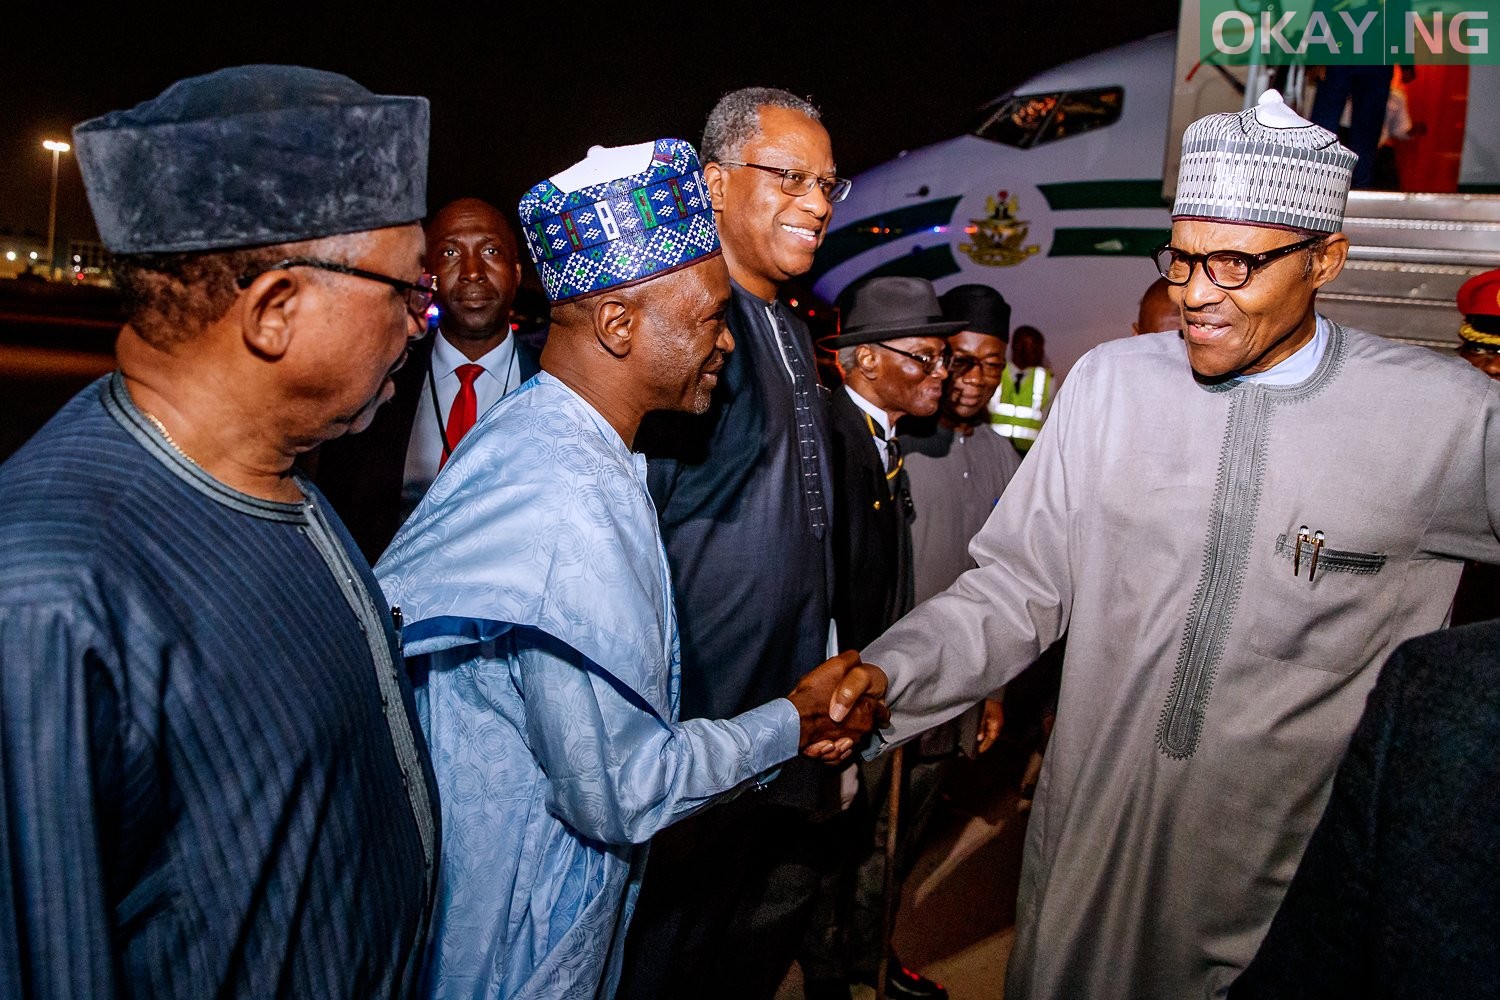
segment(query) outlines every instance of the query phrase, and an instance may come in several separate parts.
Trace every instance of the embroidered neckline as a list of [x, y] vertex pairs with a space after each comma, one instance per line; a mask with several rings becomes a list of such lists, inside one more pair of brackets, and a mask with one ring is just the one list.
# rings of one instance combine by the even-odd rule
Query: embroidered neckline
[[1211, 691], [1233, 623], [1254, 536], [1265, 473], [1270, 422], [1278, 406], [1294, 404], [1314, 397], [1339, 374], [1346, 355], [1346, 334], [1340, 325], [1320, 316], [1329, 326], [1329, 342], [1314, 372], [1304, 382], [1283, 386], [1233, 380], [1203, 387], [1214, 393], [1231, 393], [1199, 580], [1190, 604], [1172, 684], [1157, 727], [1156, 740], [1161, 754], [1183, 761], [1194, 755], [1201, 737]]
[[1313, 373], [1304, 381], [1290, 385], [1280, 386], [1237, 379], [1230, 379], [1220, 382], [1198, 384], [1207, 391], [1217, 393], [1243, 392], [1254, 389], [1265, 393], [1278, 402], [1298, 402], [1312, 397], [1321, 391], [1340, 371], [1345, 359], [1347, 338], [1341, 325], [1319, 314], [1317, 320], [1327, 323], [1329, 328], [1328, 344]]

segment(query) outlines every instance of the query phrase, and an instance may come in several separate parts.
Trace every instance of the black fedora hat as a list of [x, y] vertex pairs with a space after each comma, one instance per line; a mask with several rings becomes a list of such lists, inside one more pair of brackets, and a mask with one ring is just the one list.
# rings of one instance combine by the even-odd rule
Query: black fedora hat
[[1008, 342], [1011, 308], [1002, 295], [991, 286], [979, 284], [965, 284], [954, 287], [942, 295], [939, 299], [945, 318], [961, 322], [962, 330], [993, 336]]
[[827, 346], [835, 349], [908, 337], [927, 336], [944, 338], [962, 329], [963, 323], [945, 319], [932, 284], [924, 278], [889, 276], [872, 278], [856, 288], [839, 334], [826, 341]]

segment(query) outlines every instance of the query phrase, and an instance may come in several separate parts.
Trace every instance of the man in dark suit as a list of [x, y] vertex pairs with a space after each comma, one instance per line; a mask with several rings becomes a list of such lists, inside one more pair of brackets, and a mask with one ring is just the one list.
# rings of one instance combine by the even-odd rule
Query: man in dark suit
[[[681, 638], [681, 718], [725, 718], [762, 703], [830, 654], [832, 567], [829, 524], [830, 482], [827, 393], [817, 384], [812, 344], [806, 326], [777, 297], [784, 283], [807, 272], [849, 184], [836, 176], [830, 139], [813, 104], [779, 89], [747, 87], [723, 97], [709, 115], [701, 148], [703, 170], [733, 287], [728, 323], [736, 342], [706, 416], [654, 414], [642, 425], [636, 446], [648, 456], [650, 483], [672, 572]], [[791, 760], [767, 790], [708, 810], [654, 837], [651, 858], [630, 934], [619, 997], [623, 1000], [659, 1000], [702, 996], [708, 982], [716, 996], [770, 999], [786, 974], [806, 925], [822, 856], [833, 850], [828, 824], [816, 821], [820, 809], [837, 807], [836, 774]]]
[[1331, 799], [1258, 955], [1228, 992], [1231, 1000], [1294, 1000], [1298, 998], [1489, 998], [1500, 994], [1500, 853], [1500, 700], [1500, 622], [1488, 622], [1420, 636], [1399, 647], [1383, 668], [1335, 781]]
[[[875, 277], [856, 289], [841, 334], [832, 339], [846, 383], [832, 399], [834, 494], [833, 538], [836, 579], [833, 608], [842, 647], [858, 649], [878, 636], [914, 605], [914, 582], [911, 525], [914, 509], [894, 424], [904, 416], [933, 416], [941, 402], [951, 351], [946, 337], [961, 330], [964, 322], [945, 319], [933, 287], [925, 278]], [[802, 958], [809, 997], [847, 995], [850, 980], [873, 984], [885, 948], [883, 915], [885, 815], [891, 772], [890, 755], [858, 766], [865, 795], [848, 822], [851, 828], [843, 872], [834, 878]], [[940, 986], [894, 961], [889, 962], [886, 990], [891, 997], [946, 997]]]
[[394, 378], [396, 392], [365, 434], [338, 439], [319, 450], [316, 481], [345, 522], [367, 559], [374, 564], [467, 430], [493, 404], [539, 371], [538, 357], [510, 334], [511, 307], [521, 280], [516, 236], [503, 213], [480, 199], [463, 198], [442, 207], [427, 226], [427, 266], [437, 280], [438, 333], [413, 345], [408, 360]]
[[912, 606], [914, 589], [910, 526], [913, 510], [894, 425], [903, 416], [933, 416], [940, 404], [951, 353], [946, 337], [962, 328], [962, 322], [945, 320], [931, 283], [921, 278], [877, 277], [856, 289], [842, 332], [829, 343], [837, 349], [846, 384], [833, 396], [834, 544], [836, 579], [834, 610], [842, 646], [857, 649], [877, 637]]

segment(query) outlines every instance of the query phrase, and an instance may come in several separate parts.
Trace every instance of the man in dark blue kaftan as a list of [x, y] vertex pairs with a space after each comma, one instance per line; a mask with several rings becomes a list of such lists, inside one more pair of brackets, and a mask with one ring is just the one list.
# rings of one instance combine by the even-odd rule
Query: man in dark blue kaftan
[[370, 421], [425, 307], [421, 268], [428, 110], [424, 99], [376, 96], [345, 77], [294, 67], [241, 67], [178, 83], [154, 101], [83, 124], [75, 133], [86, 184], [104, 242], [114, 252], [130, 318], [116, 345], [120, 370], [86, 388], [0, 470], [0, 995], [7, 997], [391, 997], [414, 991], [430, 922], [438, 837], [434, 783], [389, 616], [369, 569], [318, 491], [291, 471], [296, 452]]

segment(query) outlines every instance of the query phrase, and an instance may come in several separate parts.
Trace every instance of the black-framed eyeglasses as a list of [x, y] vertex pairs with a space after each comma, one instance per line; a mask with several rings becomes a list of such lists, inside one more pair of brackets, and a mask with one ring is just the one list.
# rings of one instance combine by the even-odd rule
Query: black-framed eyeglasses
[[722, 160], [721, 164], [727, 166], [749, 167], [780, 176], [782, 192], [796, 198], [810, 193], [815, 186], [820, 188], [828, 203], [838, 203], [846, 198], [852, 186], [852, 180], [835, 176], [821, 177], [812, 173], [792, 168], [780, 168], [751, 162]]
[[997, 380], [1003, 376], [1005, 365], [1003, 361], [988, 359], [982, 360], [971, 355], [963, 354], [954, 354], [948, 366], [950, 374], [955, 377], [961, 377], [976, 369], [980, 370], [981, 374], [987, 378]]
[[915, 361], [919, 364], [926, 375], [932, 375], [941, 370], [947, 371], [953, 362], [953, 356], [950, 350], [946, 349], [937, 356], [933, 356], [908, 352], [891, 346], [883, 342], [878, 342], [877, 346]]
[[257, 278], [266, 273], [294, 267], [308, 267], [353, 276], [386, 284], [401, 293], [405, 299], [407, 310], [425, 326], [427, 309], [431, 306], [436, 290], [436, 279], [431, 275], [425, 274], [415, 283], [376, 272], [340, 263], [312, 258], [294, 257], [284, 259], [240, 276], [235, 284], [241, 289], [246, 288]]
[[1168, 283], [1174, 285], [1185, 285], [1190, 281], [1194, 265], [1201, 262], [1210, 281], [1218, 287], [1227, 290], [1239, 289], [1248, 283], [1255, 271], [1276, 260], [1312, 246], [1327, 238], [1320, 235], [1262, 253], [1254, 254], [1231, 250], [1221, 250], [1203, 254], [1192, 254], [1173, 247], [1168, 243], [1157, 248], [1153, 255], [1159, 272]]

